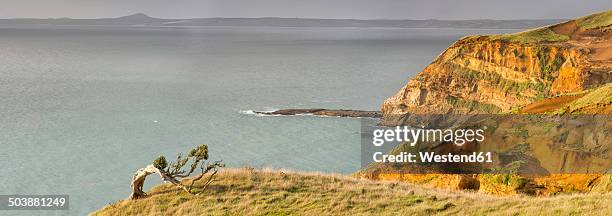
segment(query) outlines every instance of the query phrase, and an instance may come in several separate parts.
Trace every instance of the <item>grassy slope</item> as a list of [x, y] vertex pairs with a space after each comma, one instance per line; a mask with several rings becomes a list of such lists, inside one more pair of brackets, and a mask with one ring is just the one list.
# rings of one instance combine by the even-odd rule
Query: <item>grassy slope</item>
[[598, 106], [602, 107], [603, 106], [612, 104], [612, 82], [591, 91], [583, 97], [576, 100], [569, 104], [568, 111], [573, 112], [585, 108], [594, 106]]
[[[557, 42], [560, 42], [569, 40], [569, 36], [561, 34], [558, 34], [551, 30], [551, 26], [547, 26], [539, 28], [516, 33], [512, 34], [504, 34], [491, 36], [492, 39], [497, 39], [505, 41], [523, 43]], [[586, 30], [600, 28], [610, 28], [610, 25], [612, 25], [612, 10], [594, 14], [576, 19], [576, 21], [579, 27]]]
[[608, 10], [610, 11], [606, 11], [599, 13], [583, 17], [577, 19], [578, 24], [581, 28], [586, 29], [591, 29], [605, 27], [612, 25], [612, 10]]
[[93, 215], [372, 215], [430, 215], [436, 213], [440, 215], [484, 215], [569, 215], [573, 214], [588, 215], [612, 215], [612, 193], [599, 193], [536, 198], [520, 196], [508, 197], [496, 197], [468, 192], [451, 192], [417, 186], [411, 184], [379, 181], [359, 180], [351, 177], [315, 174], [283, 173], [279, 171], [259, 171], [244, 169], [229, 169], [220, 173], [217, 181], [202, 194], [198, 196], [193, 196], [168, 185], [160, 185], [151, 190], [151, 197], [135, 201], [121, 201], [107, 206]]
[[560, 42], [569, 40], [569, 36], [558, 34], [551, 30], [547, 27], [540, 28], [512, 34], [508, 34], [496, 35], [490, 37], [493, 39], [497, 39], [510, 42], [525, 43], [553, 42]]
[[612, 104], [612, 83], [609, 83], [597, 88], [575, 93], [567, 94], [541, 100], [520, 108], [520, 113], [555, 113], [559, 114], [568, 113], [596, 113], [609, 114], [607, 110]]

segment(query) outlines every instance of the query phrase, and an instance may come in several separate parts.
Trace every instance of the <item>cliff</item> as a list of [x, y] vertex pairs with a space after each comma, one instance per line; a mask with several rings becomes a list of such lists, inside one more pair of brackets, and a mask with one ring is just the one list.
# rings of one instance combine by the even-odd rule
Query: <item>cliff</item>
[[[434, 151], [490, 151], [499, 157], [499, 167], [508, 167], [520, 162], [516, 172], [524, 171], [533, 175], [533, 170], [541, 170], [545, 175], [530, 176], [519, 174], [481, 174], [463, 175], [441, 174], [435, 170], [429, 174], [401, 174], [398, 170], [414, 168], [404, 167], [394, 167], [387, 164], [372, 164], [361, 172], [363, 178], [406, 181], [451, 189], [468, 189], [490, 194], [512, 194], [523, 193], [537, 195], [594, 191], [597, 185], [606, 185], [611, 175], [604, 175], [609, 168], [612, 149], [610, 129], [612, 109], [612, 11], [606, 11], [565, 22], [513, 34], [468, 36], [454, 43], [382, 105], [383, 119], [382, 124], [388, 125], [413, 124], [426, 125], [418, 120], [442, 124], [435, 113], [454, 120], [451, 114], [551, 114], [535, 120], [527, 115], [488, 115], [487, 141], [483, 143], [471, 143], [461, 148], [442, 142], [421, 144], [421, 150]], [[409, 147], [404, 144], [396, 147], [394, 151], [410, 151]], [[522, 159], [502, 161], [501, 156]], [[605, 114], [596, 116], [563, 114]], [[472, 127], [464, 121], [460, 127]], [[572, 121], [588, 122], [573, 125]]]
[[515, 108], [519, 108], [544, 99], [594, 89], [612, 81], [612, 11], [606, 11], [566, 22], [513, 34], [468, 36], [454, 43], [421, 72], [413, 78], [393, 96], [383, 102], [382, 111], [384, 115], [447, 113], [493, 113], [508, 112]]

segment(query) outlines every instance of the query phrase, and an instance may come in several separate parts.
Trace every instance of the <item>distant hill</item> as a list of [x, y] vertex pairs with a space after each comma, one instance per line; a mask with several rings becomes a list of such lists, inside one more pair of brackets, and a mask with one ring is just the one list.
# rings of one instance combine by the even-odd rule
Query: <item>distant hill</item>
[[479, 28], [502, 29], [523, 29], [546, 25], [560, 22], [564, 20], [432, 20], [367, 20], [345, 19], [314, 19], [292, 18], [277, 18], [273, 17], [257, 18], [202, 18], [180, 19], [168, 19], [154, 18], [141, 13], [115, 18], [85, 19], [58, 18], [42, 19], [21, 18], [17, 19], [0, 19], [0, 26], [5, 25], [98, 25], [141, 26], [153, 26], [184, 27], [191, 26], [195, 27], [200, 26], [230, 26], [255, 27], [259, 26], [270, 27], [350, 27], [369, 28], [376, 27], [399, 28]]

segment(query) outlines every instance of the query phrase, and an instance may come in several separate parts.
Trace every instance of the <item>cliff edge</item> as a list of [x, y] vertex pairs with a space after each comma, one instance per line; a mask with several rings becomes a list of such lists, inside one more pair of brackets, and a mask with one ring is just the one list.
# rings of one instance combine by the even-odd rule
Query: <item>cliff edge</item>
[[[399, 182], [374, 181], [343, 176], [312, 173], [301, 173], [273, 170], [244, 169], [227, 169], [220, 172], [217, 180], [198, 196], [189, 195], [169, 184], [156, 185], [149, 193], [150, 197], [139, 200], [128, 200], [113, 202], [90, 215], [435, 215], [569, 215], [573, 214], [586, 215], [608, 215], [612, 213], [612, 193], [562, 195], [554, 197], [533, 197], [519, 196], [502, 198], [462, 191], [445, 191]], [[201, 189], [202, 185], [197, 183], [196, 188]]]
[[[594, 118], [586, 124], [573, 127], [569, 124], [547, 122], [545, 117], [521, 122], [511, 115], [488, 115], [492, 117], [502, 116], [490, 125], [492, 129], [485, 135], [495, 148], [486, 148], [487, 144], [473, 144], [471, 151], [493, 151], [498, 155], [511, 154], [517, 157], [530, 158], [532, 165], [522, 164], [519, 170], [540, 168], [549, 174], [529, 177], [514, 174], [446, 175], [442, 174], [398, 175], [391, 171], [399, 168], [384, 164], [372, 164], [362, 172], [367, 179], [398, 180], [454, 189], [469, 189], [490, 194], [513, 194], [522, 193], [538, 195], [549, 195], [568, 192], [593, 192], [595, 184], [608, 185], [609, 172], [593, 172], [593, 164], [603, 165], [599, 168], [609, 168], [610, 148], [609, 117], [612, 112], [612, 10], [548, 26], [512, 34], [467, 36], [457, 41], [438, 56], [435, 60], [391, 97], [385, 100], [382, 107], [384, 125], [410, 124], [424, 114], [555, 114], [551, 118], [570, 119], [567, 114], [588, 114], [575, 116]], [[454, 148], [452, 144], [441, 142], [427, 144], [427, 149]], [[522, 183], [513, 186], [493, 179], [501, 177], [508, 179], [515, 178]], [[405, 144], [395, 149], [409, 149]], [[430, 115], [433, 121], [437, 115]], [[573, 157], [580, 160], [566, 160]], [[589, 114], [602, 114], [595, 117]], [[590, 171], [578, 171], [586, 168]]]
[[382, 106], [383, 115], [419, 114], [474, 113], [493, 113], [508, 112], [515, 108], [523, 107], [541, 100], [594, 89], [612, 81], [612, 11], [606, 11], [566, 22], [513, 34], [495, 35], [480, 35], [464, 37], [450, 46], [419, 74], [413, 78], [393, 96], [385, 100]]

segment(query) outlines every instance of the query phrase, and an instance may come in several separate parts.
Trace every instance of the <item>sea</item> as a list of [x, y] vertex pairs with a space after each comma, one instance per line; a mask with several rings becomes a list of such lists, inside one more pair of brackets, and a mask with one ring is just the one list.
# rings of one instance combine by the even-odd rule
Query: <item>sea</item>
[[[252, 111], [270, 111], [287, 108], [333, 108], [367, 110], [379, 110], [383, 100], [391, 96], [453, 42], [465, 35], [515, 32], [519, 30], [463, 29], [337, 28], [227, 27], [61, 26], [17, 26], [0, 26], [0, 195], [17, 194], [41, 195], [54, 194], [69, 194], [69, 211], [0, 211], [0, 215], [85, 215], [108, 204], [129, 197], [131, 176], [136, 170], [149, 164], [161, 154], [172, 160], [178, 154], [201, 144], [208, 144], [211, 160], [222, 160], [229, 167], [269, 168], [308, 172], [350, 174], [360, 170], [360, 125], [363, 119], [307, 116], [256, 116]], [[146, 185], [147, 189], [161, 181], [156, 176], [150, 176]]]

